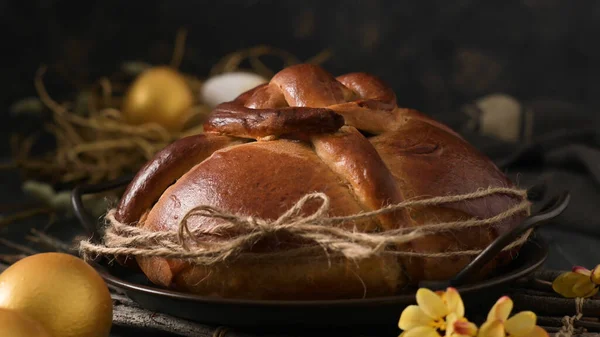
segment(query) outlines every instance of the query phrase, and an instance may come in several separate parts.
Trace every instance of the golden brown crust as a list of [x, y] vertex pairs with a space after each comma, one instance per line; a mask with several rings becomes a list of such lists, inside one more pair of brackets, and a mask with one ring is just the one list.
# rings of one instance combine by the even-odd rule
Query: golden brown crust
[[346, 87], [354, 92], [356, 98], [359, 98], [354, 103], [359, 105], [364, 104], [370, 101], [379, 103], [379, 108], [388, 110], [396, 108], [396, 95], [390, 87], [379, 79], [371, 75], [364, 73], [351, 73], [339, 76], [335, 79]]
[[[423, 120], [424, 116], [420, 115], [416, 118], [407, 117], [404, 124], [396, 130], [369, 139], [390, 169], [406, 198], [443, 196], [469, 193], [483, 187], [512, 187], [511, 183], [491, 161], [462, 139], [429, 121]], [[413, 227], [433, 222], [465, 220], [473, 217], [486, 218], [498, 214], [521, 201], [505, 195], [493, 195], [482, 198], [438, 207], [415, 208], [411, 213]], [[417, 252], [443, 252], [451, 250], [480, 249], [486, 246], [500, 234], [507, 231], [524, 218], [525, 213], [489, 227], [455, 230], [450, 233], [434, 235], [411, 242], [410, 247]], [[425, 279], [446, 279], [454, 275], [471, 260], [467, 257], [459, 258], [407, 258], [403, 264], [409, 268], [408, 273], [414, 281]]]
[[[146, 224], [157, 230], [173, 229], [179, 221], [192, 207], [202, 204], [267, 219], [276, 219], [307, 193], [311, 191], [322, 191], [331, 197], [331, 215], [339, 215], [355, 213], [363, 210], [356, 200], [344, 181], [339, 179], [315, 154], [309, 146], [299, 142], [282, 140], [278, 141], [250, 143], [227, 148], [217, 151], [213, 155], [191, 169], [165, 191], [149, 214]], [[215, 221], [198, 217], [187, 220], [191, 229], [201, 225], [208, 230]], [[305, 209], [306, 214], [314, 211], [320, 205], [316, 202], [307, 205]]]
[[303, 138], [307, 135], [329, 133], [334, 132], [344, 125], [344, 118], [332, 110], [321, 107], [342, 102], [353, 93], [334, 79], [331, 75], [320, 68], [308, 65], [298, 65], [284, 69], [273, 77], [270, 83], [259, 86], [241, 95], [233, 101], [224, 103], [217, 106], [204, 125], [205, 131], [245, 138], [260, 138], [285, 136], [289, 138]]
[[268, 84], [261, 85], [239, 96], [235, 101], [240, 102], [247, 108], [254, 109], [284, 108], [289, 106], [288, 105], [283, 94], [276, 86], [266, 83]]
[[374, 134], [378, 134], [395, 128], [400, 121], [396, 112], [396, 97], [391, 88], [380, 80], [368, 74], [362, 73], [352, 73], [337, 77], [336, 79], [345, 86], [354, 92], [354, 100], [349, 101], [330, 106], [329, 108], [344, 116], [346, 125], [354, 126], [359, 129]]
[[[179, 221], [192, 207], [203, 204], [242, 214], [274, 220], [307, 193], [318, 191], [326, 193], [331, 201], [331, 215], [349, 215], [416, 197], [431, 197], [469, 193], [483, 187], [512, 187], [511, 182], [484, 156], [448, 127], [414, 110], [398, 108], [394, 92], [377, 78], [361, 72], [334, 77], [315, 65], [299, 65], [284, 69], [267, 84], [261, 85], [216, 108], [206, 125], [206, 130], [213, 133], [199, 139], [204, 149], [182, 150], [193, 143], [181, 141], [166, 153], [179, 153], [175, 164], [160, 156], [140, 172], [119, 206], [123, 219], [139, 217], [157, 199], [143, 223], [145, 228], [157, 231], [176, 229]], [[360, 261], [356, 264], [345, 261], [332, 261], [331, 268], [322, 261], [279, 261], [268, 264], [231, 262], [206, 267], [162, 258], [138, 259], [140, 266], [152, 282], [165, 286], [205, 295], [267, 299], [315, 299], [359, 297], [370, 296], [394, 294], [405, 282], [402, 275], [407, 275], [411, 282], [450, 278], [473, 258], [469, 257], [421, 258], [394, 258], [387, 256]], [[488, 217], [502, 212], [520, 201], [504, 195], [496, 195], [442, 206], [414, 207], [374, 219], [343, 225], [361, 231], [423, 226], [430, 223]], [[400, 248], [432, 253], [483, 248], [499, 235], [511, 229], [524, 218], [524, 214], [490, 226], [459, 230], [415, 240]], [[255, 253], [281, 251], [302, 246], [308, 243], [283, 234], [257, 242], [250, 250]], [[194, 217], [187, 221], [191, 228], [201, 228], [210, 233], [218, 220]], [[495, 267], [507, 263], [506, 253], [482, 269], [480, 276], [485, 276]], [[229, 138], [215, 134], [262, 140], [233, 146]], [[233, 231], [208, 234], [203, 240], [227, 240]], [[306, 214], [316, 209], [317, 203], [305, 206]], [[172, 177], [180, 178], [167, 189]], [[158, 181], [158, 187], [147, 187]], [[361, 133], [374, 135], [368, 139]]]
[[311, 300], [340, 299], [385, 296], [397, 292], [402, 278], [401, 269], [395, 257], [374, 257], [358, 261], [316, 259], [306, 260], [281, 260], [265, 263], [235, 263], [211, 267], [199, 266], [189, 266], [175, 277], [173, 282], [176, 288], [183, 291], [217, 297], [252, 299], [287, 300]]
[[222, 103], [217, 107], [206, 122], [204, 126], [205, 131], [243, 138], [257, 139], [272, 136], [284, 136], [298, 134], [317, 134], [334, 132], [345, 124], [342, 116], [329, 109], [288, 107], [275, 109], [261, 109], [256, 111], [243, 107], [242, 102]]
[[302, 107], [325, 107], [345, 102], [354, 97], [353, 93], [322, 68], [313, 65], [305, 64], [301, 64], [286, 68], [275, 75], [269, 83], [279, 88], [289, 106]]
[[[314, 153], [308, 146], [301, 143], [281, 140], [282, 141], [250, 143], [227, 148], [217, 151], [209, 158], [197, 165], [166, 190], [150, 212], [144, 224], [145, 228], [156, 230], [176, 229], [179, 221], [190, 209], [200, 204], [208, 205], [266, 219], [275, 219], [308, 192], [317, 191], [325, 192], [331, 199], [331, 216], [357, 213], [363, 210], [344, 181], [340, 180]], [[163, 286], [170, 286], [173, 279], [188, 265], [170, 261], [171, 271], [165, 274], [163, 259], [138, 259], [140, 266], [152, 281]], [[254, 246], [252, 251], [271, 251], [299, 247], [304, 243], [280, 237], [276, 240], [267, 240]], [[217, 221], [197, 217], [187, 220], [191, 229], [201, 226], [209, 232]], [[193, 275], [197, 276], [196, 283], [203, 279], [210, 284], [212, 276], [199, 274], [202, 269], [196, 268]], [[225, 240], [230, 233], [220, 231], [212, 240]], [[319, 204], [314, 203], [306, 205], [305, 214], [315, 211]], [[332, 270], [328, 275], [334, 280], [339, 279]], [[363, 228], [374, 227], [373, 223], [365, 223]], [[260, 287], [269, 288], [267, 283]], [[306, 271], [306, 265], [299, 267]]]
[[235, 143], [230, 137], [197, 135], [180, 139], [157, 153], [152, 159], [141, 168], [127, 188], [120, 200], [115, 216], [118, 221], [125, 223], [130, 223], [138, 221], [142, 214], [147, 211], [160, 196], [164, 190], [192, 167], [206, 158], [219, 149]]
[[[404, 200], [392, 175], [387, 167], [369, 141], [354, 128], [348, 126], [333, 134], [312, 137], [316, 153], [332, 170], [349, 183], [358, 200], [368, 210], [376, 210], [384, 206], [399, 203]], [[406, 210], [400, 210], [393, 213], [383, 214], [378, 217], [380, 224], [380, 228], [369, 228], [364, 230], [387, 230], [399, 228], [400, 224], [407, 223], [409, 219]]]
[[[511, 187], [512, 183], [508, 179], [489, 159], [481, 154], [471, 145], [443, 129], [419, 119], [414, 119], [409, 117], [405, 123], [396, 130], [369, 138], [371, 142], [400, 184], [402, 190], [406, 197], [450, 195], [469, 193], [483, 187]], [[487, 217], [501, 212], [507, 207], [506, 202], [515, 203], [514, 199], [507, 196], [495, 195], [477, 200], [452, 204], [447, 206], [479, 217]]]

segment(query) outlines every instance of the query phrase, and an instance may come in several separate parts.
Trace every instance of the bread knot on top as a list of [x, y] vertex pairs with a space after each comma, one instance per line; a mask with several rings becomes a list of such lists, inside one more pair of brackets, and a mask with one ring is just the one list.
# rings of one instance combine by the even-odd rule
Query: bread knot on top
[[270, 82], [245, 92], [233, 101], [219, 104], [205, 124], [205, 132], [216, 133], [240, 138], [263, 139], [281, 138], [304, 139], [313, 135], [336, 132], [345, 124], [361, 130], [376, 134], [387, 130], [396, 123], [392, 111], [397, 107], [395, 94], [389, 86], [373, 76], [365, 73], [351, 73], [335, 77], [319, 66], [308, 64], [300, 64], [283, 69], [272, 78]]

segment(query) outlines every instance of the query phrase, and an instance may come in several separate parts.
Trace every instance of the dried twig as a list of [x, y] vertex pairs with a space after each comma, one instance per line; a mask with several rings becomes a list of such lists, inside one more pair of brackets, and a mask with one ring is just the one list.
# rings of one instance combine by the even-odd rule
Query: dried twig
[[188, 337], [212, 337], [214, 332], [214, 328], [195, 323], [163, 314], [152, 312], [141, 308], [132, 301], [123, 296], [112, 294], [114, 302], [113, 309], [113, 324], [119, 326], [131, 327], [147, 329], [151, 329], [157, 331], [166, 332]]
[[4, 163], [0, 164], [0, 170], [11, 170], [19, 167], [18, 166], [16, 163], [12, 162], [8, 163]]
[[5, 239], [4, 238], [0, 238], [0, 244], [24, 254], [31, 255], [39, 253], [38, 251], [29, 247], [19, 244], [13, 242]]
[[38, 202], [14, 202], [10, 203], [6, 203], [0, 204], [0, 212], [4, 213], [17, 211], [25, 209], [28, 210], [34, 209], [40, 207], [40, 203]]
[[112, 104], [112, 85], [109, 78], [103, 77], [99, 80], [99, 85], [101, 86], [102, 90], [102, 97], [104, 106], [111, 106]]
[[307, 60], [306, 63], [313, 64], [322, 64], [324, 63], [333, 56], [333, 51], [330, 49], [326, 49], [314, 56]]
[[35, 229], [31, 230], [32, 235], [25, 237], [29, 241], [38, 244], [42, 244], [56, 251], [67, 253], [72, 253], [76, 254], [78, 251], [71, 246], [61, 240], [42, 232]]
[[185, 42], [187, 35], [187, 30], [181, 28], [177, 33], [175, 41], [175, 46], [170, 64], [174, 68], [179, 68], [183, 59], [185, 51]]
[[0, 265], [0, 272], [7, 268], [11, 265], [24, 258], [28, 256], [29, 255], [23, 254], [0, 254]]
[[44, 214], [52, 214], [54, 211], [54, 209], [50, 207], [42, 207], [30, 209], [10, 215], [0, 219], [0, 228], [1, 228], [10, 224], [17, 221], [26, 219], [37, 215]]

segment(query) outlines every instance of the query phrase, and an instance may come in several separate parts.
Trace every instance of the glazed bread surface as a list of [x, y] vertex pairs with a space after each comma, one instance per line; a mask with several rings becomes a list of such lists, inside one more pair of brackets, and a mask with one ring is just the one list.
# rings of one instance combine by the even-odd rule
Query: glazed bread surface
[[[176, 230], [180, 220], [196, 205], [209, 205], [234, 213], [275, 220], [307, 193], [323, 192], [331, 199], [330, 216], [340, 216], [373, 210], [417, 197], [430, 197], [464, 194], [488, 187], [513, 187], [511, 183], [495, 165], [451, 129], [417, 111], [398, 107], [393, 91], [374, 76], [362, 73], [348, 74], [335, 78], [321, 68], [313, 65], [297, 65], [282, 70], [267, 84], [259, 86], [216, 108], [205, 125], [206, 134], [179, 140], [158, 153], [135, 177], [118, 205], [117, 220], [155, 231]], [[275, 299], [332, 299], [383, 296], [397, 293], [403, 286], [423, 280], [439, 280], [451, 277], [472, 260], [471, 256], [424, 258], [384, 254], [357, 261], [335, 258], [285, 258], [269, 261], [230, 261], [208, 266], [160, 258], [137, 258], [138, 264], [151, 281], [159, 285], [202, 295], [232, 298]], [[369, 233], [441, 222], [491, 217], [521, 202], [517, 197], [497, 194], [476, 199], [438, 206], [412, 207], [365, 220], [340, 225], [350, 230]], [[511, 229], [526, 216], [524, 212], [493, 225], [454, 230], [421, 238], [394, 248], [422, 253], [432, 253], [483, 248], [501, 234]], [[254, 253], [279, 252], [312, 244], [294, 237], [281, 234], [266, 237], [249, 248]], [[241, 230], [214, 230], [219, 220], [202, 217], [188, 218], [189, 228], [202, 228], [207, 235], [202, 240], [228, 240]], [[486, 277], [493, 269], [510, 261], [510, 252], [505, 252], [480, 271], [478, 278]], [[307, 215], [320, 205], [315, 201], [304, 208]]]

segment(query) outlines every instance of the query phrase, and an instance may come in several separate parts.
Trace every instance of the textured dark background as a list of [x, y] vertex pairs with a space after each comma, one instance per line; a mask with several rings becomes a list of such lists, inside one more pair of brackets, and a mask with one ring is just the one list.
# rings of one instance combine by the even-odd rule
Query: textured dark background
[[456, 0], [401, 1], [391, 0], [348, 1], [241, 1], [138, 1], [115, 1], [1, 0], [0, 5], [0, 30], [3, 34], [3, 61], [0, 97], [3, 108], [19, 97], [33, 94], [32, 78], [39, 63], [51, 64], [62, 76], [55, 86], [80, 84], [112, 71], [124, 60], [140, 59], [151, 62], [168, 62], [176, 29], [183, 26], [189, 30], [188, 46], [183, 65], [184, 70], [203, 76], [221, 55], [247, 46], [266, 44], [284, 48], [305, 59], [326, 48], [332, 48], [335, 56], [326, 65], [334, 74], [349, 71], [368, 71], [383, 78], [396, 89], [401, 104], [433, 113], [453, 111], [460, 105], [486, 93], [502, 91], [521, 99], [548, 97], [586, 104], [594, 108], [600, 104], [600, 95], [597, 34], [600, 30], [600, 2], [589, 0], [568, 1], [552, 0]]

